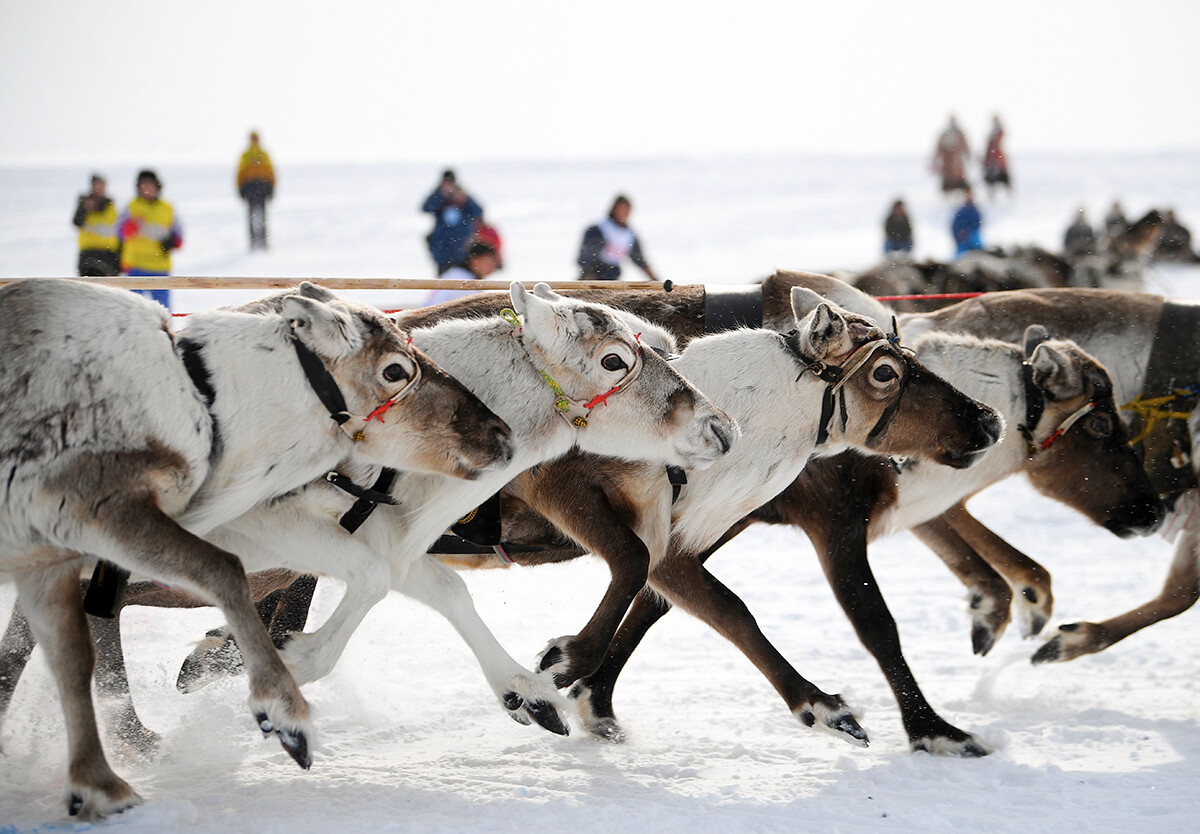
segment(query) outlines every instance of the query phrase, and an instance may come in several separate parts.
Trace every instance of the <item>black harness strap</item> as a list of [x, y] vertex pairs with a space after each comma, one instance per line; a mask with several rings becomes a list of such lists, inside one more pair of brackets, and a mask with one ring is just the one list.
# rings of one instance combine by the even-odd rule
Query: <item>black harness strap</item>
[[351, 418], [345, 400], [333, 377], [320, 358], [297, 338], [293, 338], [292, 341], [299, 360], [310, 385], [328, 411], [332, 419], [340, 426]]
[[1021, 377], [1026, 407], [1026, 413], [1024, 422], [1018, 425], [1018, 430], [1029, 446], [1031, 450], [1036, 449], [1033, 434], [1037, 427], [1045, 410], [1045, 396], [1034, 382], [1032, 365], [1027, 361], [1023, 361], [1021, 369]]
[[379, 477], [371, 488], [358, 487], [351, 479], [333, 470], [325, 475], [325, 480], [357, 498], [355, 502], [339, 520], [341, 526], [352, 534], [367, 520], [380, 503], [398, 506], [398, 501], [388, 493], [398, 473], [393, 469], [385, 467], [381, 471]]
[[712, 334], [741, 327], [762, 328], [763, 300], [761, 284], [741, 286], [719, 285], [706, 285], [704, 300], [704, 334]]

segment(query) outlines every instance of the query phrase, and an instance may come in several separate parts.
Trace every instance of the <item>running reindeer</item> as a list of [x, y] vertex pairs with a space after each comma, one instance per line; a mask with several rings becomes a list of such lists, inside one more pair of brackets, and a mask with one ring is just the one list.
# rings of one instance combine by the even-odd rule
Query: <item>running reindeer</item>
[[[629, 459], [646, 458], [698, 471], [728, 452], [738, 435], [735, 424], [655, 353], [641, 350], [639, 334], [654, 340], [653, 325], [600, 305], [563, 299], [540, 283], [532, 295], [513, 283], [510, 310], [485, 318], [458, 319], [411, 331], [414, 343], [440, 362], [508, 420], [513, 451], [506, 464], [468, 482], [410, 472], [384, 474], [376, 467], [348, 460], [289, 496], [277, 498], [206, 534], [209, 539], [242, 555], [246, 564], [259, 568], [280, 565], [337, 576], [346, 582], [346, 592], [329, 621], [313, 634], [290, 634], [282, 650], [284, 660], [301, 684], [328, 675], [363, 616], [392, 587], [436, 606], [442, 585], [456, 580], [452, 573], [422, 554], [451, 525], [528, 466], [559, 456], [574, 447]], [[533, 720], [560, 734], [568, 729], [554, 685], [492, 652], [483, 668], [504, 709], [523, 724]], [[136, 732], [143, 741], [154, 741], [127, 704], [121, 721], [127, 734]], [[250, 306], [264, 313], [290, 301], [284, 294]], [[159, 602], [181, 595], [147, 590]], [[104, 679], [124, 686], [123, 675]], [[362, 514], [362, 501], [377, 511]], [[20, 669], [9, 666], [12, 681]]]
[[98, 558], [186, 589], [224, 611], [243, 651], [250, 680], [250, 709], [263, 733], [274, 733], [301, 767], [310, 767], [313, 732], [307, 704], [261, 625], [239, 559], [199, 537], [259, 503], [292, 491], [346, 458], [470, 479], [512, 458], [508, 427], [475, 397], [408, 345], [408, 335], [380, 313], [305, 285], [272, 316], [252, 316], [216, 311], [192, 315], [181, 333], [173, 333], [166, 310], [129, 292], [57, 279], [29, 279], [0, 288], [0, 464], [6, 487], [0, 510], [0, 569], [16, 578], [18, 602], [45, 651], [60, 691], [70, 751], [65, 803], [70, 814], [93, 819], [140, 803], [140, 796], [111, 769], [101, 748], [91, 697], [93, 650], [79, 596], [80, 562]]

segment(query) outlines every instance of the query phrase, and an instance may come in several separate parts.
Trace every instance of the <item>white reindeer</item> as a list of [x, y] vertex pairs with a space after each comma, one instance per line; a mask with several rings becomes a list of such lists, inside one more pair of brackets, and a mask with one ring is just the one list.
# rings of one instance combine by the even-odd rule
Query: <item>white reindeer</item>
[[4, 484], [0, 515], [0, 570], [16, 578], [18, 600], [51, 665], [62, 699], [71, 752], [65, 799], [70, 813], [94, 819], [141, 802], [140, 796], [111, 770], [100, 745], [91, 698], [93, 651], [77, 592], [81, 560], [100, 558], [190, 591], [224, 610], [244, 654], [250, 678], [250, 708], [264, 733], [275, 732], [297, 763], [308, 768], [313, 730], [305, 702], [256, 615], [239, 559], [198, 537], [259, 503], [295, 489], [345, 458], [474, 478], [512, 457], [507, 427], [463, 388], [409, 346], [406, 333], [377, 311], [341, 300], [309, 284], [283, 302], [282, 314], [263, 316], [214, 311], [192, 315], [181, 338], [175, 338], [165, 309], [125, 291], [55, 279], [31, 279], [0, 288], [0, 468]]
[[[469, 640], [500, 703], [519, 722], [535, 721], [559, 733], [568, 731], [553, 682], [538, 678], [503, 652], [482, 623], [455, 617], [459, 602], [444, 603], [447, 585], [462, 581], [424, 553], [455, 521], [491, 496], [520, 471], [578, 448], [629, 460], [651, 460], [699, 471], [729, 451], [738, 433], [735, 424], [656, 353], [643, 350], [636, 337], [667, 340], [662, 331], [630, 314], [558, 296], [542, 283], [530, 294], [514, 282], [510, 294], [516, 316], [452, 320], [412, 331], [413, 342], [505, 418], [512, 432], [514, 452], [509, 464], [469, 483], [434, 475], [401, 472], [389, 491], [396, 505], [382, 504], [353, 536], [338, 523], [354, 499], [320, 478], [299, 494], [265, 504], [208, 535], [210, 539], [241, 555], [251, 571], [279, 565], [338, 577], [346, 582], [346, 591], [330, 618], [314, 633], [293, 634], [281, 653], [300, 683], [319, 679], [330, 673], [365, 614], [393, 588], [446, 613]], [[338, 468], [358, 485], [371, 485], [378, 476], [378, 468], [347, 462]]]

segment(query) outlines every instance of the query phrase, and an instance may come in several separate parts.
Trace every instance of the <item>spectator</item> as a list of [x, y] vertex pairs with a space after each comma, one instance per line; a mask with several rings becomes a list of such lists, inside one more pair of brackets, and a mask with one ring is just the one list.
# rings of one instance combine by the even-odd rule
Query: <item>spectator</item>
[[[480, 280], [486, 278], [499, 268], [500, 259], [498, 253], [492, 245], [483, 241], [475, 240], [468, 245], [464, 262], [453, 266], [438, 278], [449, 280]], [[426, 306], [470, 295], [474, 291], [453, 289], [435, 289], [425, 301]]]
[[957, 210], [953, 216], [951, 224], [951, 232], [956, 245], [956, 257], [960, 256], [970, 250], [981, 250], [983, 246], [981, 236], [982, 217], [973, 200], [972, 190], [968, 187], [964, 192], [964, 203]]
[[[141, 170], [136, 179], [137, 195], [122, 214], [118, 222], [118, 235], [121, 242], [121, 265], [123, 273], [132, 277], [143, 276], [168, 276], [171, 270], [170, 252], [182, 245], [182, 232], [172, 206], [159, 198], [163, 185], [153, 170]], [[165, 289], [139, 291], [170, 309], [169, 291]]]
[[580, 280], [617, 280], [621, 273], [621, 264], [627, 258], [640, 268], [650, 280], [658, 280], [644, 256], [637, 235], [627, 226], [632, 207], [629, 198], [619, 194], [615, 199], [607, 217], [599, 223], [588, 227], [585, 231], [578, 255], [577, 262], [581, 269]]
[[426, 238], [430, 253], [435, 263], [439, 276], [456, 264], [460, 264], [465, 260], [467, 243], [474, 231], [476, 221], [482, 217], [483, 211], [480, 205], [464, 190], [457, 184], [455, 171], [445, 170], [439, 185], [424, 202], [422, 211], [435, 215], [435, 226]]
[[478, 241], [489, 244], [495, 250], [496, 270], [503, 269], [502, 244], [500, 235], [496, 227], [490, 224], [481, 216], [477, 221], [472, 239], [468, 243], [468, 251], [471, 242]]
[[1188, 264], [1200, 262], [1200, 259], [1191, 247], [1191, 235], [1189, 230], [1177, 220], [1173, 210], [1167, 210], [1164, 215], [1159, 237], [1153, 253], [1153, 260]]
[[1128, 222], [1119, 201], [1115, 201], [1104, 219], [1105, 231], [1106, 235], [1111, 236], [1124, 232], [1128, 227]]
[[1011, 194], [1011, 184], [1007, 159], [1002, 147], [1004, 132], [999, 116], [994, 116], [991, 130], [988, 136], [983, 162], [984, 181], [987, 185], [990, 199], [996, 186], [1003, 185], [1007, 193]]
[[117, 212], [112, 200], [106, 196], [106, 180], [98, 174], [92, 174], [89, 193], [80, 195], [72, 223], [79, 228], [79, 238], [78, 275], [85, 277], [117, 276], [120, 271], [119, 241], [117, 234]]
[[903, 200], [897, 198], [884, 222], [885, 241], [883, 250], [885, 255], [896, 252], [911, 253], [913, 246], [913, 236], [911, 223]]
[[1068, 259], [1094, 254], [1096, 250], [1096, 237], [1094, 231], [1087, 221], [1084, 208], [1079, 208], [1075, 220], [1068, 228], [1065, 233], [1063, 246], [1064, 256]]
[[236, 180], [239, 193], [248, 206], [248, 219], [251, 250], [258, 248], [267, 249], [267, 235], [266, 202], [274, 196], [275, 176], [269, 155], [260, 147], [258, 134], [252, 131], [249, 136], [250, 145], [240, 158]]
[[969, 149], [965, 136], [959, 127], [956, 118], [952, 115], [946, 128], [938, 138], [932, 163], [933, 171], [941, 174], [941, 189], [945, 194], [958, 190], [969, 190], [969, 185], [966, 179], [966, 163], [970, 155]]

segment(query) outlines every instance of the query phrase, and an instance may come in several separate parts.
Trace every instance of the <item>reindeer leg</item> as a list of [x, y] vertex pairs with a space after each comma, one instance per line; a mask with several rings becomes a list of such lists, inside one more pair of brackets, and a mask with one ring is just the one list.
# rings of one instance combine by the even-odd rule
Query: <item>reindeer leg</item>
[[78, 562], [72, 560], [47, 569], [17, 575], [18, 598], [33, 633], [42, 646], [58, 687], [65, 718], [70, 751], [68, 776], [65, 789], [68, 814], [89, 820], [97, 819], [139, 804], [143, 801], [132, 788], [112, 771], [101, 746], [91, 694], [94, 653], [79, 595]]
[[249, 672], [250, 699], [248, 703], [263, 733], [276, 733], [287, 752], [305, 769], [312, 764], [308, 741], [313, 735], [307, 704], [269, 638], [255, 610], [245, 574], [237, 557], [184, 530], [161, 511], [151, 495], [115, 494], [94, 505], [92, 517], [80, 520], [93, 526], [93, 551], [99, 558], [107, 558], [128, 569], [157, 577], [173, 585], [180, 585], [222, 609], [237, 638]]
[[840, 696], [827, 694], [801, 676], [762, 634], [752, 614], [742, 600], [722, 584], [694, 556], [671, 553], [651, 570], [650, 585], [673, 603], [699, 618], [738, 647], [775, 687], [797, 719], [807, 726], [834, 732], [848, 742], [861, 746], [867, 746], [867, 736], [851, 711]]
[[138, 756], [150, 756], [156, 751], [161, 740], [159, 735], [145, 726], [138, 715], [132, 700], [123, 652], [120, 624], [120, 613], [110, 619], [93, 617], [89, 620], [97, 654], [95, 681], [107, 725], [118, 741], [122, 753]]
[[986, 655], [993, 647], [1009, 623], [1012, 593], [1008, 584], [956, 531], [944, 515], [912, 528], [911, 532], [937, 555], [967, 589], [971, 620], [971, 637], [974, 654]]
[[1015, 548], [972, 516], [963, 505], [959, 505], [947, 512], [946, 517], [956, 533], [995, 570], [1000, 574], [1014, 591], [1017, 614], [1023, 636], [1029, 638], [1039, 633], [1052, 614], [1053, 598], [1050, 573], [1042, 566]]
[[[587, 491], [575, 490], [569, 502], [557, 501], [529, 503], [586, 550], [602, 558], [609, 566], [611, 579], [604, 596], [587, 624], [575, 635], [553, 639], [538, 657], [538, 671], [551, 671], [557, 687], [564, 688], [596, 670], [604, 659], [606, 650], [636, 595], [646, 584], [651, 556], [644, 537], [661, 553], [667, 547], [666, 536], [670, 528], [670, 490], [664, 479], [663, 485], [641, 501], [632, 501], [620, 488], [612, 496], [602, 483]], [[645, 517], [634, 517], [643, 507]]]
[[1181, 534], [1163, 589], [1156, 598], [1125, 613], [1105, 621], [1071, 623], [1060, 626], [1057, 634], [1040, 648], [1032, 657], [1032, 663], [1060, 662], [1074, 659], [1082, 655], [1100, 652], [1143, 628], [1182, 613], [1194, 605], [1200, 597], [1200, 531], [1186, 530]]
[[569, 735], [569, 729], [562, 699], [551, 680], [524, 669], [505, 651], [479, 616], [465, 582], [449, 568], [430, 556], [421, 556], [411, 567], [397, 590], [435, 610], [448, 620], [473, 652], [489, 684], [509, 716], [523, 725], [533, 721], [554, 734]]
[[828, 530], [822, 531], [810, 526], [807, 530], [812, 538], [829, 584], [863, 644], [876, 659], [897, 700], [911, 750], [923, 750], [936, 755], [979, 757], [992, 752], [979, 739], [944, 720], [926, 700], [903, 654], [897, 627], [869, 565], [866, 534], [866, 513], [855, 513], [853, 507], [842, 503], [841, 508], [847, 511], [827, 518]]

